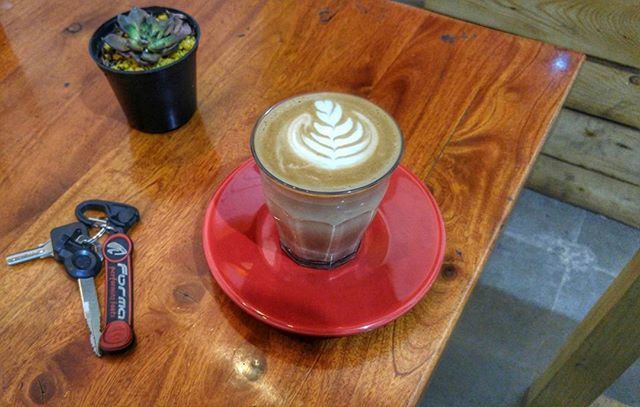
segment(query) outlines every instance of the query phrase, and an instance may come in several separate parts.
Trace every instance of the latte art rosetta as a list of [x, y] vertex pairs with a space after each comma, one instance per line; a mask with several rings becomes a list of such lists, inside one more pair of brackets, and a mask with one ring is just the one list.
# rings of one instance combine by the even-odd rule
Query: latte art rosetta
[[329, 169], [338, 169], [353, 166], [366, 160], [373, 154], [378, 143], [378, 134], [375, 126], [367, 117], [355, 110], [345, 115], [342, 107], [339, 103], [326, 99], [314, 102], [315, 112], [315, 117], [309, 113], [303, 113], [292, 120], [287, 129], [287, 140], [293, 152], [313, 165]]

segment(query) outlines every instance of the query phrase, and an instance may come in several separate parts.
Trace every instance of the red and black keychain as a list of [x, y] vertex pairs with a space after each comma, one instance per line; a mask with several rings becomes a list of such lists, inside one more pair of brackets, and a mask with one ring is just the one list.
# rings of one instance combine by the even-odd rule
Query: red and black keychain
[[[105, 285], [105, 297], [104, 328], [99, 341], [99, 348], [105, 352], [117, 352], [127, 349], [134, 341], [133, 322], [133, 272], [132, 263], [133, 243], [126, 233], [140, 218], [138, 210], [132, 206], [115, 202], [96, 200], [82, 202], [76, 209], [76, 215], [82, 223], [92, 226], [104, 228], [110, 234], [103, 245], [102, 253], [104, 258], [106, 280]], [[90, 210], [103, 212], [108, 216], [103, 219], [88, 217], [85, 212]]]
[[105, 285], [105, 324], [99, 343], [100, 349], [105, 352], [114, 352], [123, 350], [130, 346], [134, 339], [132, 322], [133, 312], [133, 272], [131, 258], [133, 250], [133, 244], [127, 235], [123, 233], [116, 233], [108, 237], [103, 246], [103, 252], [106, 278]]

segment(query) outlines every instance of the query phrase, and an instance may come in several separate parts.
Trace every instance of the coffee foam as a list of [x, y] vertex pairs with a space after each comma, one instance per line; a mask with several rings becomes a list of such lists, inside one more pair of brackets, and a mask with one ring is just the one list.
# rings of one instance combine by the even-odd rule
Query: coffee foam
[[254, 156], [268, 172], [285, 183], [304, 189], [321, 192], [332, 192], [354, 189], [368, 184], [385, 175], [397, 162], [402, 150], [402, 135], [392, 118], [380, 108], [367, 100], [352, 95], [325, 92], [303, 95], [288, 99], [271, 108], [257, 123], [252, 140]]
[[341, 104], [328, 99], [314, 101], [315, 115], [303, 113], [296, 117], [287, 128], [287, 140], [292, 151], [302, 158], [316, 166], [333, 170], [353, 166], [363, 162], [371, 156], [378, 143], [378, 131], [371, 121], [361, 113], [357, 111], [351, 112], [351, 116], [344, 114]]

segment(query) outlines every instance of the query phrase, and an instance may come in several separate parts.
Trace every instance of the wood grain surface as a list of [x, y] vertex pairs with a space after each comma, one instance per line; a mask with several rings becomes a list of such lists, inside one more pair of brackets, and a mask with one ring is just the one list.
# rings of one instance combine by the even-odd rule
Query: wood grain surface
[[[0, 356], [1, 404], [118, 405], [408, 405], [418, 401], [551, 124], [582, 61], [582, 55], [397, 4], [377, 1], [221, 1], [177, 1], [171, 5], [192, 14], [202, 26], [202, 40], [198, 53], [198, 112], [186, 126], [168, 135], [145, 135], [129, 128], [106, 81], [87, 54], [87, 39], [103, 20], [127, 8], [127, 2], [0, 0], [0, 84], [0, 183], [4, 201], [0, 211], [0, 248], [4, 254], [44, 241], [52, 227], [71, 221], [76, 203], [91, 198], [121, 200], [139, 207], [143, 221], [130, 232], [135, 245], [135, 348], [123, 356], [96, 358], [91, 353], [76, 286], [51, 258], [8, 269], [0, 265]], [[308, 338], [279, 332], [243, 313], [221, 292], [209, 273], [201, 247], [202, 215], [214, 190], [230, 171], [249, 156], [248, 139], [256, 118], [266, 107], [292, 94], [316, 90], [340, 90], [367, 97], [384, 107], [400, 122], [408, 144], [403, 162], [430, 186], [442, 210], [448, 235], [444, 269], [430, 292], [411, 312], [383, 328], [352, 337], [329, 339]], [[103, 277], [96, 282], [102, 298]]]
[[567, 162], [549, 155], [541, 154], [538, 159], [527, 181], [527, 187], [569, 203], [589, 209], [595, 212], [606, 214], [620, 221], [635, 227], [640, 227], [640, 213], [638, 209], [640, 202], [640, 188], [634, 185], [588, 169]]
[[514, 0], [424, 0], [424, 7], [433, 11], [549, 43], [583, 52], [587, 54], [633, 67], [640, 68], [640, 9], [635, 0]]
[[[634, 0], [611, 1], [585, 0], [556, 1], [535, 1], [525, 0], [489, 1], [467, 0], [458, 1], [436, 0], [424, 0], [423, 6], [430, 10], [497, 29], [552, 43], [562, 47], [581, 51], [600, 58], [588, 58], [578, 75], [566, 102], [568, 107], [632, 126], [640, 129], [640, 55], [637, 51], [640, 44], [640, 10]], [[618, 61], [626, 66], [619, 65], [609, 61]]]
[[640, 69], [634, 68], [625, 68], [600, 61], [595, 61], [589, 58], [583, 65], [566, 100], [567, 107], [640, 129]]
[[558, 117], [542, 150], [542, 154], [549, 155], [589, 170], [599, 172], [605, 175], [630, 184], [640, 189], [640, 161], [638, 157], [640, 150], [640, 131], [568, 109], [563, 109]]
[[543, 193], [608, 216], [636, 227], [640, 227], [640, 161], [637, 157], [640, 150], [640, 131], [602, 119], [569, 109], [562, 109], [539, 156], [527, 181], [527, 186]]

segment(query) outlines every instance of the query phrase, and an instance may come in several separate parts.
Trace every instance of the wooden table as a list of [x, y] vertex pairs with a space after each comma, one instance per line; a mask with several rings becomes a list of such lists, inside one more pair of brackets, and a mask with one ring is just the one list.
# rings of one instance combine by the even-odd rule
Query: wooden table
[[[0, 271], [0, 369], [3, 405], [23, 403], [148, 405], [155, 404], [210, 405], [403, 405], [418, 401], [553, 120], [582, 61], [582, 55], [397, 4], [379, 1], [175, 1], [170, 4], [191, 13], [202, 26], [202, 40], [198, 55], [199, 111], [186, 126], [168, 135], [145, 135], [129, 128], [107, 82], [87, 54], [87, 42], [93, 30], [107, 18], [127, 8], [128, 2], [0, 0], [0, 186], [3, 202], [0, 211], [0, 250], [5, 254], [45, 241], [52, 227], [73, 221], [73, 207], [82, 200], [96, 198], [126, 201], [138, 207], [144, 220], [130, 233], [137, 247], [135, 258], [135, 327], [138, 346], [124, 356], [97, 358], [91, 353], [76, 286], [51, 258]], [[429, 293], [411, 312], [385, 327], [359, 336], [333, 339], [304, 338], [280, 332], [243, 313], [223, 293], [210, 276], [201, 247], [203, 213], [214, 190], [232, 169], [249, 157], [248, 140], [252, 125], [263, 109], [291, 94], [322, 89], [352, 92], [377, 102], [396, 117], [406, 135], [407, 148], [403, 162], [432, 189], [446, 220], [447, 248], [443, 272]], [[102, 296], [103, 278], [98, 279], [98, 293]]]

